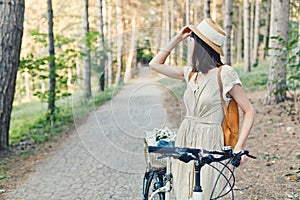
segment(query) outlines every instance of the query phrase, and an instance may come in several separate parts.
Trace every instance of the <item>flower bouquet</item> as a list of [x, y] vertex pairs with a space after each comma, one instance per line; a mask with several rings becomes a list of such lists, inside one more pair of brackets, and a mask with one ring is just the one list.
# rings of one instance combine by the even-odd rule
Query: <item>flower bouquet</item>
[[167, 127], [164, 127], [160, 129], [156, 128], [154, 129], [156, 141], [157, 142], [161, 140], [164, 140], [168, 142], [173, 141], [174, 141], [174, 140], [176, 136], [176, 134]]
[[155, 153], [151, 153], [151, 155], [148, 151], [148, 146], [174, 146], [176, 134], [171, 130], [167, 127], [162, 127], [164, 128], [154, 128], [153, 131], [145, 131], [144, 145], [144, 149], [145, 157], [148, 169], [156, 169], [166, 167], [166, 160], [164, 159], [157, 159], [157, 158], [162, 155]]

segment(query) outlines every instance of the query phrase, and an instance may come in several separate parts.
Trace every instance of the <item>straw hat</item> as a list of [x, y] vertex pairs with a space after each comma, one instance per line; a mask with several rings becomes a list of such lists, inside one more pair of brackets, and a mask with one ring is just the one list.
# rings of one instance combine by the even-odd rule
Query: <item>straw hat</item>
[[199, 22], [198, 26], [192, 25], [188, 25], [188, 26], [191, 30], [193, 32], [201, 39], [207, 44], [211, 47], [218, 53], [222, 56], [224, 56], [224, 54], [221, 46], [222, 46], [225, 40], [226, 36], [226, 34], [222, 28], [212, 20], [210, 18], [206, 18], [208, 19], [204, 19], [200, 24]]

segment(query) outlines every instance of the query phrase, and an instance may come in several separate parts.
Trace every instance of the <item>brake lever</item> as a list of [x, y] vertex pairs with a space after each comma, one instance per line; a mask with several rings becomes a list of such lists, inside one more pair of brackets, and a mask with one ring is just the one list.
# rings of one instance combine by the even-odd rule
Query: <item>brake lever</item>
[[246, 154], [247, 157], [254, 159], [258, 158], [249, 154]]
[[234, 154], [233, 159], [232, 157], [231, 163], [234, 167], [238, 167], [240, 164], [241, 158], [244, 154], [245, 155], [250, 158], [255, 159], [256, 159], [256, 157], [249, 154], [249, 151], [245, 150], [243, 151], [242, 151], [238, 153]]

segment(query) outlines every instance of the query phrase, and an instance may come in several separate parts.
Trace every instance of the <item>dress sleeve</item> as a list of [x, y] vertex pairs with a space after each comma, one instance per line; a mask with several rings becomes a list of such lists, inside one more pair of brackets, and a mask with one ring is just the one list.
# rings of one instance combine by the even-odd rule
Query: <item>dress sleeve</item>
[[190, 66], [184, 66], [183, 69], [183, 71], [186, 82], [189, 82], [188, 78], [189, 80], [189, 75], [192, 70], [192, 67]]
[[233, 87], [234, 85], [238, 84], [242, 85], [242, 84], [238, 75], [235, 69], [230, 66], [226, 65], [222, 66], [221, 77], [223, 85], [223, 98], [228, 100], [231, 99], [230, 95], [228, 93]]

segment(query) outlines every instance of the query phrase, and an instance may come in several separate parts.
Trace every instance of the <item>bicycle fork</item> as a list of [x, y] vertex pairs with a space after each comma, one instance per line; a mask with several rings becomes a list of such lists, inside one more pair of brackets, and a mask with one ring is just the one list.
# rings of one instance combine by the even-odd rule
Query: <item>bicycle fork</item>
[[203, 190], [202, 189], [200, 180], [201, 174], [201, 169], [204, 165], [205, 164], [201, 164], [197, 159], [194, 163], [195, 169], [195, 185], [193, 191], [192, 199], [190, 200], [202, 200], [202, 194]]

